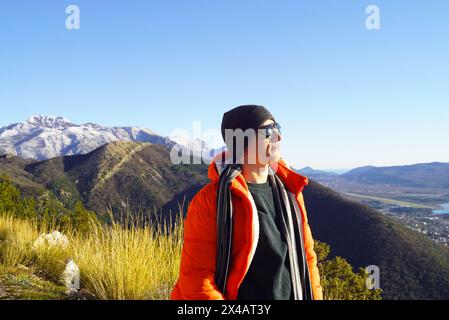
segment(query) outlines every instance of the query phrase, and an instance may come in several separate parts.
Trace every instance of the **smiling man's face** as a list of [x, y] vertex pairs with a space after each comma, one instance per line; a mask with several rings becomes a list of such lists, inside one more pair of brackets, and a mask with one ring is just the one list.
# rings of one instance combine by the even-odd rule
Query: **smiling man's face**
[[[261, 165], [266, 165], [273, 162], [277, 162], [281, 159], [280, 146], [280, 142], [282, 138], [281, 134], [275, 129], [271, 130], [272, 135], [269, 137], [267, 137], [265, 129], [260, 129], [256, 131], [256, 139], [251, 140], [248, 145], [246, 158], [249, 162], [252, 159], [256, 159], [256, 164]], [[260, 127], [265, 127], [276, 123], [271, 119], [264, 122]], [[248, 154], [253, 152], [257, 153], [255, 157]]]

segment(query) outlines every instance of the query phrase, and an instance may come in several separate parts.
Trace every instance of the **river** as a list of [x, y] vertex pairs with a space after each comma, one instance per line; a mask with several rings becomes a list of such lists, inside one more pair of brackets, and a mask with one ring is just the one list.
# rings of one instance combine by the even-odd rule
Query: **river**
[[445, 203], [447, 204], [442, 204], [440, 205], [444, 208], [443, 209], [437, 210], [433, 210], [433, 213], [436, 214], [449, 214], [449, 203]]

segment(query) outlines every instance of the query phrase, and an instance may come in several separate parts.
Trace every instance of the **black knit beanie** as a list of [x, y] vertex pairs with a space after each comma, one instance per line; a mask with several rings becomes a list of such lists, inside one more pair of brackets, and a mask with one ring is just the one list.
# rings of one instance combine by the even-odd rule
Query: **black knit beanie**
[[[224, 141], [227, 142], [225, 136], [225, 130], [229, 129], [233, 130], [240, 129], [244, 132], [248, 129], [252, 129], [256, 130], [266, 121], [271, 119], [276, 122], [273, 116], [264, 106], [256, 105], [242, 105], [231, 110], [225, 113], [222, 120], [221, 129], [222, 136]], [[232, 162], [235, 163], [240, 156], [237, 152], [236, 141], [235, 136], [233, 142], [232, 158]], [[248, 146], [248, 141], [249, 140], [245, 139], [243, 149], [246, 150]], [[230, 147], [228, 144], [228, 150]], [[224, 153], [222, 156], [224, 157]]]
[[225, 113], [223, 116], [221, 127], [221, 131], [223, 139], [225, 139], [225, 129], [231, 129], [233, 130], [240, 129], [245, 132], [248, 129], [252, 129], [256, 130], [266, 121], [270, 119], [275, 122], [275, 118], [273, 116], [264, 106], [256, 105], [242, 105], [231, 110]]

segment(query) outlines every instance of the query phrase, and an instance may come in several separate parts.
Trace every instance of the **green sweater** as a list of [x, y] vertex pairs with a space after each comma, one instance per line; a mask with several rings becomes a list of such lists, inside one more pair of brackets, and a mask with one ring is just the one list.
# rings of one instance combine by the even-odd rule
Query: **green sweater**
[[275, 208], [272, 190], [268, 181], [264, 184], [248, 184], [249, 189], [257, 207], [260, 226], [260, 232], [259, 239], [255, 254], [248, 271], [238, 291], [238, 300], [288, 300], [293, 296], [291, 278], [289, 270], [288, 248], [284, 237], [281, 233], [281, 218], [277, 214]]

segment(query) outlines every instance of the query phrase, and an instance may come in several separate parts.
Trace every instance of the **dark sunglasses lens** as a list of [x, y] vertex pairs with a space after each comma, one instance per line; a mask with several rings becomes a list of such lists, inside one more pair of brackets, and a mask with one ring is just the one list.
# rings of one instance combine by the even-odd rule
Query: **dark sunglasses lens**
[[275, 126], [276, 130], [278, 134], [282, 134], [281, 129], [281, 127], [279, 123], [276, 123]]
[[275, 126], [277, 127], [271, 127], [266, 129], [266, 138], [273, 138], [275, 135], [275, 131], [277, 135], [281, 135], [281, 131], [280, 126]]
[[277, 123], [276, 123], [272, 125], [273, 126], [269, 128], [270, 137], [273, 137], [274, 136], [274, 132], [278, 133], [277, 134], [277, 135], [281, 135], [281, 126]]
[[272, 128], [266, 128], [265, 130], [266, 134], [266, 138], [270, 138], [272, 136], [273, 132]]
[[270, 138], [274, 136], [274, 132], [275, 130], [278, 135], [281, 135], [281, 128], [280, 124], [276, 123], [273, 123], [273, 124], [263, 127], [260, 128], [265, 130], [265, 132], [266, 138]]

